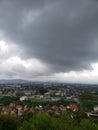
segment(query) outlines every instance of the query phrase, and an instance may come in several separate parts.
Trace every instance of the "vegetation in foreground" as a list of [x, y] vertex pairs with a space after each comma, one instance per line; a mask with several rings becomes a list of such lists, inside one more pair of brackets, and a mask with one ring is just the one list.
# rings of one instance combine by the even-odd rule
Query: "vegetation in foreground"
[[62, 116], [57, 117], [51, 116], [47, 114], [43, 113], [31, 113], [27, 112], [24, 116], [24, 118], [22, 119], [18, 119], [20, 118], [16, 117], [8, 115], [2, 115], [1, 113], [0, 118], [0, 130], [98, 130], [98, 125], [94, 120], [86, 118], [85, 116], [80, 116], [83, 115], [78, 112], [77, 114], [79, 115], [78, 118], [73, 116], [69, 114]]

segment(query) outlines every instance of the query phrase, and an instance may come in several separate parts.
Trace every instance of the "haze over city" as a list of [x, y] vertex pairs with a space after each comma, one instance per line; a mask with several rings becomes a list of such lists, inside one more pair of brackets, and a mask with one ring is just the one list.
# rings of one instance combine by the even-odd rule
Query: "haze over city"
[[38, 0], [1, 0], [0, 3], [0, 79], [23, 79], [35, 81], [57, 81], [74, 83], [98, 83], [98, 4], [97, 0]]

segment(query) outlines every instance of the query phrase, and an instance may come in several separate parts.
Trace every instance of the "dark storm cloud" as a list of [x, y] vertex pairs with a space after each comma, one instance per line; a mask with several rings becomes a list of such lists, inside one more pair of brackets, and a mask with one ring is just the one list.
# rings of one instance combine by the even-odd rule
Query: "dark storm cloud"
[[[25, 50], [23, 57], [28, 58], [35, 58], [39, 59], [43, 62], [48, 64], [50, 65], [53, 72], [61, 72], [61, 71], [65, 72], [73, 70], [78, 70], [91, 69], [90, 67], [91, 63], [96, 62], [98, 62], [98, 7], [98, 3], [94, 0], [73, 0], [75, 1], [69, 0], [34, 0], [2, 0], [0, 4], [0, 28], [8, 39], [13, 42], [20, 45], [21, 48]], [[30, 17], [28, 19], [28, 15], [31, 13]], [[31, 19], [31, 21], [28, 20]], [[37, 16], [36, 14], [37, 11]]]

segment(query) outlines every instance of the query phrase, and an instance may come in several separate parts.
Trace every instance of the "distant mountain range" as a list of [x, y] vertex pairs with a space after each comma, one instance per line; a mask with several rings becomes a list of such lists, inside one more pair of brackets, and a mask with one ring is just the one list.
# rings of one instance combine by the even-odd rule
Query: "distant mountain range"
[[0, 79], [0, 84], [15, 84], [26, 83], [30, 83], [31, 81], [20, 79], [14, 79], [10, 80], [2, 79], [1, 81]]
[[[49, 80], [44, 82], [40, 81], [31, 81], [33, 80], [29, 81], [31, 80], [18, 79], [10, 79], [12, 80], [8, 79], [1, 79], [0, 82], [0, 84], [27, 84], [25, 83], [30, 84], [28, 83], [32, 84], [33, 82], [34, 84], [38, 83], [36, 84], [41, 83], [50, 83], [48, 84], [54, 83], [58, 83], [71, 84], [75, 84], [79, 85], [82, 84], [87, 85], [87, 83], [69, 83], [61, 82], [58, 80]], [[95, 85], [97, 84], [92, 84]], [[89, 83], [88, 82], [88, 84], [89, 84]]]
[[[2, 79], [1, 81], [0, 79], [0, 84], [17, 84], [30, 83], [44, 83], [41, 81], [33, 81], [31, 80], [30, 82], [30, 80], [16, 79], [10, 79], [12, 80], [8, 79]], [[45, 82], [45, 83], [47, 83], [58, 83], [60, 82], [56, 80], [54, 81], [55, 80], [50, 80]]]

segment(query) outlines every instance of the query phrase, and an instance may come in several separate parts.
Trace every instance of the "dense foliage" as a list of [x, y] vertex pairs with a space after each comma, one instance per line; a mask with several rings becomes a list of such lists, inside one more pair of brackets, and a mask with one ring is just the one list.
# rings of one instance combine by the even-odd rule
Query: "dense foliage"
[[7, 96], [0, 98], [0, 104], [7, 105], [9, 105], [11, 103], [15, 103], [20, 99], [18, 97], [14, 97]]
[[0, 130], [98, 130], [98, 124], [93, 121], [93, 120], [83, 117], [80, 116], [80, 120], [79, 121], [71, 115], [69, 114], [63, 116], [55, 117], [49, 115], [44, 113], [33, 113], [27, 112], [24, 117], [24, 119], [21, 119], [22, 123], [20, 123], [20, 121], [17, 117], [6, 115], [0, 115]]
[[97, 98], [92, 94], [88, 92], [86, 92], [82, 95], [81, 95], [80, 99], [81, 107], [84, 111], [92, 111], [94, 106], [98, 104], [98, 98]]
[[24, 122], [20, 128], [17, 130], [98, 130], [98, 126], [95, 122], [94, 124], [94, 121], [89, 119], [83, 118], [80, 119], [80, 122], [79, 122], [75, 119], [73, 118], [69, 115], [58, 117], [59, 118], [48, 116], [50, 115], [39, 113], [37, 113], [33, 115], [28, 122]]
[[17, 130], [20, 125], [21, 125], [20, 120], [21, 119], [16, 118], [18, 117], [8, 115], [4, 115], [0, 114], [0, 130]]

